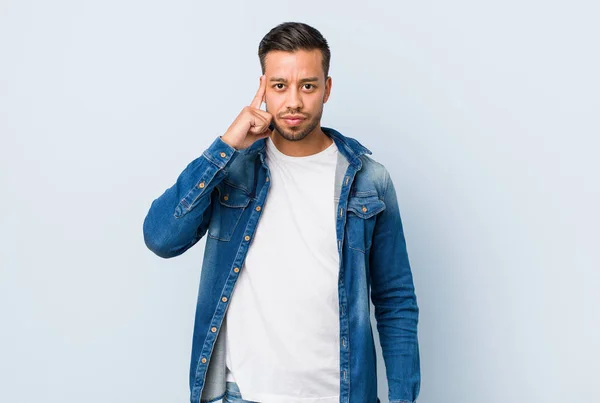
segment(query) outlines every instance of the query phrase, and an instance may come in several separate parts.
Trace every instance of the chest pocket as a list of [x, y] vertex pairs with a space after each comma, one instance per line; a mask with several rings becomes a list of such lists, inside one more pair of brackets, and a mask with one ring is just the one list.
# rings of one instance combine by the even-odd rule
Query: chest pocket
[[208, 230], [208, 236], [223, 241], [230, 241], [235, 230], [245, 209], [249, 203], [251, 198], [244, 190], [232, 186], [226, 182], [221, 182], [215, 187], [218, 191], [218, 203], [214, 203], [210, 223]]
[[384, 202], [375, 195], [369, 196], [350, 196], [348, 200], [346, 223], [346, 228], [345, 232], [347, 241], [350, 248], [363, 252], [363, 253], [371, 247], [374, 228], [377, 217], [377, 214], [381, 213], [386, 207]]

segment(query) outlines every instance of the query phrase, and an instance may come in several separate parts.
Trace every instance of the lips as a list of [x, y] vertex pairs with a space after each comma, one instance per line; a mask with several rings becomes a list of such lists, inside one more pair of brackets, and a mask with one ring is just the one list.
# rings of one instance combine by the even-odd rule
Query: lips
[[287, 117], [283, 117], [283, 118], [289, 126], [290, 125], [296, 125], [302, 122], [305, 118], [298, 116], [289, 116]]

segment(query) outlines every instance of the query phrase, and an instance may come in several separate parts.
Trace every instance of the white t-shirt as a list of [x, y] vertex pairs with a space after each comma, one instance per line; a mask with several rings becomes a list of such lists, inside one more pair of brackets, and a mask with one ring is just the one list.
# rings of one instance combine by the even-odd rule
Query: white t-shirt
[[340, 387], [338, 285], [339, 259], [336, 242], [334, 192], [334, 180], [338, 149], [334, 143], [319, 153], [302, 157], [287, 156], [278, 150], [271, 139], [267, 138], [266, 156], [270, 172], [270, 189], [226, 314], [222, 331], [226, 332], [226, 352], [227, 380], [237, 382], [243, 399], [263, 403], [338, 403]]

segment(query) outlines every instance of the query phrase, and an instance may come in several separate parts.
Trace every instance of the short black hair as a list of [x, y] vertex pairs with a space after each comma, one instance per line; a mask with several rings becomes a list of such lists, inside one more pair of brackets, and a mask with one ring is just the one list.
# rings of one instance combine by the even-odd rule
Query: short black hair
[[275, 50], [292, 52], [300, 49], [309, 51], [317, 49], [321, 51], [322, 57], [322, 66], [326, 80], [329, 72], [330, 58], [330, 50], [327, 41], [318, 30], [304, 23], [298, 22], [285, 22], [278, 25], [272, 29], [264, 36], [259, 45], [258, 54], [261, 66], [262, 74], [265, 74], [265, 61], [267, 53]]

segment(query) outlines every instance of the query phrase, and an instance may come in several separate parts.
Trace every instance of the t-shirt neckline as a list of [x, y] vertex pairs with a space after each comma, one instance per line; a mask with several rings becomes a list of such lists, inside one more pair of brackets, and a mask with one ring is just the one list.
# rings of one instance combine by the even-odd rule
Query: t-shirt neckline
[[292, 156], [282, 153], [276, 146], [272, 140], [271, 137], [267, 137], [267, 145], [268, 151], [270, 151], [272, 156], [279, 160], [293, 161], [298, 162], [302, 162], [309, 161], [317, 159], [324, 159], [334, 154], [337, 150], [336, 145], [332, 138], [332, 143], [326, 148], [317, 153], [305, 156]]

